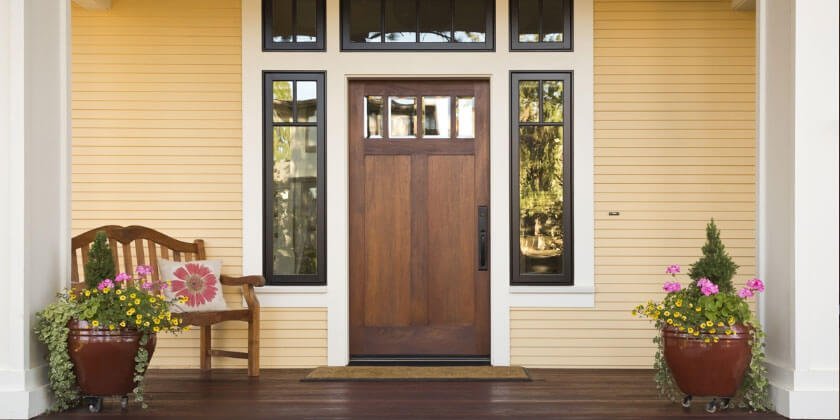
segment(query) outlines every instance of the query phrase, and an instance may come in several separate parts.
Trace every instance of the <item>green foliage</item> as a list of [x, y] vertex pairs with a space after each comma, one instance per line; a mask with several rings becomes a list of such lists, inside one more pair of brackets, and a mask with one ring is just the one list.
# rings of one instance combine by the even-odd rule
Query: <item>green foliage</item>
[[113, 257], [108, 242], [106, 233], [100, 230], [96, 235], [94, 242], [88, 254], [88, 260], [84, 267], [85, 283], [88, 288], [95, 288], [103, 279], [114, 279], [115, 275], [115, 267]]
[[739, 407], [745, 408], [749, 408], [755, 411], [766, 411], [772, 409], [772, 403], [769, 393], [769, 383], [767, 377], [767, 370], [765, 366], [765, 354], [764, 350], [765, 346], [764, 340], [765, 334], [757, 320], [753, 320], [751, 324], [755, 327], [751, 332], [752, 337], [751, 346], [751, 352], [752, 356], [749, 368], [744, 379], [744, 381], [736, 397], [736, 401]]
[[135, 397], [135, 401], [141, 404], [143, 408], [147, 408], [148, 406], [144, 398], [145, 385], [144, 384], [144, 375], [149, 363], [149, 353], [145, 346], [147, 345], [150, 337], [148, 334], [144, 333], [140, 339], [138, 352], [135, 358], [136, 365], [135, 366], [134, 382], [137, 384], [133, 391]]
[[80, 307], [70, 300], [67, 293], [58, 294], [58, 300], [47, 307], [36, 315], [35, 333], [38, 339], [47, 346], [49, 354], [49, 381], [55, 397], [51, 411], [61, 411], [73, 407], [78, 403], [80, 396], [75, 374], [73, 370], [73, 365], [68, 352], [68, 339], [69, 329], [66, 323], [80, 315]]
[[732, 279], [738, 268], [726, 250], [720, 238], [720, 233], [713, 219], [707, 224], [706, 232], [707, 242], [702, 248], [703, 256], [690, 267], [689, 275], [695, 282], [701, 278], [707, 278], [719, 287], [720, 293], [730, 293], [734, 291]]
[[672, 402], [676, 402], [681, 400], [682, 394], [675, 382], [665, 359], [664, 352], [664, 341], [661, 335], [657, 334], [652, 341], [657, 345], [657, 349], [654, 360], [654, 379], [658, 390], [661, 396]]

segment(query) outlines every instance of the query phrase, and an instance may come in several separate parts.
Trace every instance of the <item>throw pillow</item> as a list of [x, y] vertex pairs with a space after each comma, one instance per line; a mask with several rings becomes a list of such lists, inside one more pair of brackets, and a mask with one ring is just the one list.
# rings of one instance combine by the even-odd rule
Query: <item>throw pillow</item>
[[168, 281], [172, 284], [163, 290], [168, 299], [176, 299], [185, 295], [188, 299], [184, 304], [177, 302], [173, 305], [173, 312], [194, 312], [226, 310], [227, 306], [223, 296], [222, 286], [220, 282], [221, 260], [212, 260], [181, 262], [159, 259], [158, 264], [161, 281]]

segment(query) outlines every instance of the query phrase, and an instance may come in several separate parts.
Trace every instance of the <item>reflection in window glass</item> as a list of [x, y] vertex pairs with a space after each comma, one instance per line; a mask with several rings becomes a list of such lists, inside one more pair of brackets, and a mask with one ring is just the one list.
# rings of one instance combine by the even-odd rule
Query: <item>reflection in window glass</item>
[[309, 146], [317, 143], [317, 127], [280, 126], [273, 129], [273, 152], [274, 156], [273, 177], [273, 240], [273, 275], [317, 274], [317, 165], [316, 152]]
[[487, 2], [484, 0], [457, 0], [452, 3], [453, 16], [454, 36], [455, 42], [485, 42], [487, 26]]
[[535, 122], [539, 121], [539, 81], [519, 81], [519, 122]]
[[452, 39], [451, 28], [450, 0], [420, 0], [419, 5], [419, 10], [420, 42], [448, 42]]
[[564, 0], [543, 0], [543, 7], [541, 15], [543, 16], [542, 23], [542, 42], [563, 42], [563, 37], [565, 18], [565, 13]]
[[416, 42], [417, 9], [415, 0], [385, 0], [385, 42]]
[[350, 40], [353, 42], [380, 42], [382, 33], [381, 21], [382, 5], [381, 0], [350, 0]]
[[293, 118], [293, 82], [289, 81], [273, 81], [273, 122], [291, 122]]
[[389, 97], [390, 106], [389, 133], [389, 138], [411, 138], [416, 137], [417, 113], [416, 97]]
[[317, 83], [314, 81], [298, 81], [296, 84], [296, 89], [297, 122], [317, 122]]
[[296, 31], [295, 38], [296, 42], [317, 42], [317, 33], [316, 24], [317, 20], [316, 15], [316, 1], [312, 0], [297, 0], [296, 9]]
[[365, 113], [366, 117], [365, 126], [365, 138], [383, 138], [382, 128], [383, 129], [383, 96], [367, 96], [365, 100]]
[[563, 169], [563, 126], [520, 126], [519, 131], [519, 183], [520, 187], [519, 208], [520, 273], [558, 274], [564, 272], [563, 261], [564, 246], [563, 215], [564, 188]]
[[519, 42], [538, 42], [540, 39], [540, 19], [541, 15], [540, 6], [540, 0], [518, 0], [518, 38]]
[[563, 81], [556, 81], [546, 80], [542, 82], [543, 106], [543, 121], [561, 123], [563, 122]]
[[292, 13], [294, 0], [272, 0], [272, 14], [271, 19], [272, 25], [272, 38], [274, 42], [294, 42], [293, 21], [293, 17]]
[[456, 122], [457, 138], [475, 138], [475, 101], [474, 97], [458, 97], [456, 100]]
[[450, 138], [451, 112], [450, 108], [451, 98], [447, 96], [437, 96], [429, 97], [427, 96], [422, 98], [423, 122], [423, 137], [430, 138]]

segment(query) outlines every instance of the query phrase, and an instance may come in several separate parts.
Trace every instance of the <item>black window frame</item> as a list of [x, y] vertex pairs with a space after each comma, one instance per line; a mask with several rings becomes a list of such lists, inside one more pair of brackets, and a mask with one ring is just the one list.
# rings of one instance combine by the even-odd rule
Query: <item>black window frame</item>
[[[273, 33], [272, 23], [273, 9], [272, 0], [262, 0], [262, 50], [267, 52], [270, 51], [326, 51], [326, 45], [325, 41], [326, 35], [326, 0], [311, 0], [316, 2], [316, 42], [274, 42], [271, 34]], [[294, 0], [293, 5], [293, 10], [298, 1], [306, 1], [304, 0]], [[293, 27], [296, 26], [294, 15], [293, 17]]]
[[[518, 25], [519, 9], [519, 0], [509, 0], [509, 9], [510, 51], [562, 51], [573, 52], [573, 6], [574, 0], [563, 0], [564, 21], [563, 22], [563, 42], [547, 42], [543, 41], [535, 42], [520, 42], [518, 37], [519, 29]], [[541, 16], [544, 16], [542, 9], [543, 0], [540, 0], [540, 7]], [[542, 20], [540, 26], [542, 33]]]
[[[495, 52], [495, 19], [496, 13], [494, 0], [484, 0], [487, 4], [485, 22], [485, 42], [481, 43], [455, 42], [395, 42], [391, 43], [383, 42], [368, 43], [352, 42], [350, 38], [350, 0], [340, 0], [341, 51], [351, 52], [356, 51], [429, 51], [446, 52], [450, 51], [457, 52]], [[385, 22], [384, 1], [380, 16], [381, 27], [384, 31]], [[450, 20], [453, 12], [450, 8]], [[419, 30], [419, 12], [418, 15], [418, 26]]]
[[[263, 180], [263, 273], [268, 285], [327, 285], [326, 214], [327, 196], [326, 181], [326, 71], [316, 72], [263, 71]], [[274, 126], [302, 126], [317, 127], [317, 178], [316, 182], [317, 194], [317, 274], [275, 275], [273, 268], [273, 179], [274, 158], [273, 153], [273, 130]], [[317, 101], [316, 123], [296, 122], [294, 117], [292, 123], [274, 123], [273, 118], [273, 81], [314, 81], [318, 84], [316, 89]]]
[[[510, 76], [510, 171], [510, 229], [511, 285], [538, 286], [574, 286], [574, 257], [573, 170], [574, 166], [573, 157], [573, 71], [511, 71]], [[564, 235], [563, 273], [553, 274], [520, 273], [520, 229], [519, 140], [519, 128], [523, 126], [563, 126], [564, 190], [563, 194], [564, 218], [563, 223]], [[542, 121], [543, 98], [542, 85], [543, 80], [563, 80], [563, 123], [530, 122], [522, 124], [519, 120], [519, 81], [540, 81], [539, 90], [539, 114]]]

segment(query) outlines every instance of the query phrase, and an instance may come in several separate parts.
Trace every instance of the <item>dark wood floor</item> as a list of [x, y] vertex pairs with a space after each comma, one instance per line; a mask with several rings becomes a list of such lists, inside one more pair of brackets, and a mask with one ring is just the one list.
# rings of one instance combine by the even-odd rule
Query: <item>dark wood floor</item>
[[730, 418], [734, 417], [783, 418], [773, 413], [751, 413], [737, 409], [709, 415], [702, 410], [706, 399], [700, 399], [688, 410], [658, 398], [649, 370], [530, 370], [534, 382], [335, 382], [327, 383], [299, 382], [307, 370], [263, 370], [260, 379], [248, 379], [243, 371], [218, 370], [206, 376], [195, 370], [156, 370], [147, 375], [147, 392], [150, 408], [143, 410], [133, 402], [127, 411], [121, 412], [117, 401], [109, 400], [101, 413], [92, 415], [82, 408], [49, 417], [87, 417], [105, 419], [113, 417], [208, 417], [236, 419], [257, 418], [455, 418], [468, 419], [498, 417], [537, 418]]

